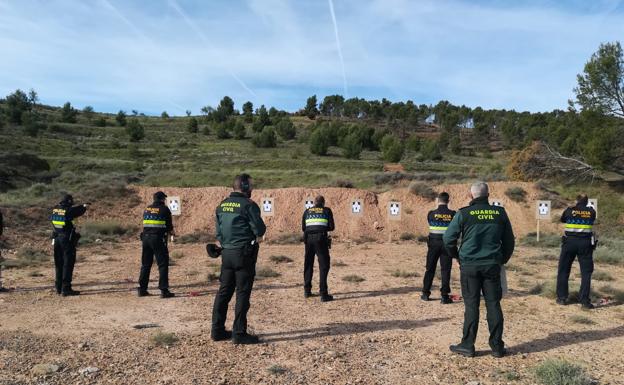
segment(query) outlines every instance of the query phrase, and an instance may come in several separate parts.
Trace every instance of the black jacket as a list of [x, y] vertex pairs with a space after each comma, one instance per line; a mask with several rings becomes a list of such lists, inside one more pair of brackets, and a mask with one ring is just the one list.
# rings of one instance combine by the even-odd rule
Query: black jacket
[[593, 208], [585, 205], [577, 205], [572, 207], [568, 207], [563, 213], [561, 217], [561, 222], [565, 223], [565, 235], [568, 236], [587, 238], [591, 237], [593, 233], [593, 227], [596, 217], [596, 213]]
[[84, 205], [74, 206], [64, 203], [59, 203], [53, 210], [50, 218], [53, 226], [55, 235], [70, 235], [75, 229], [73, 222], [73, 220], [85, 214], [86, 208]]
[[324, 233], [335, 230], [335, 225], [332, 210], [326, 207], [319, 207], [315, 206], [304, 211], [302, 218], [302, 231], [307, 234]]
[[427, 218], [429, 226], [429, 238], [437, 238], [441, 239], [443, 235], [446, 231], [449, 225], [456, 213], [454, 210], [450, 210], [446, 204], [440, 204], [436, 210], [429, 211]]
[[167, 233], [171, 233], [173, 230], [172, 217], [170, 209], [162, 202], [158, 201], [150, 205], [144, 210], [143, 219], [143, 234], [149, 234], [163, 236]]

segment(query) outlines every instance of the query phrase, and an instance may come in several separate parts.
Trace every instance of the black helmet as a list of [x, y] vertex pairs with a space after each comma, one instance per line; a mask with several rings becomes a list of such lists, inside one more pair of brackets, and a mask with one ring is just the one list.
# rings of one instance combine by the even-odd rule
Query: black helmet
[[166, 199], [167, 195], [163, 192], [161, 191], [157, 191], [153, 196], [154, 201], [162, 201]]

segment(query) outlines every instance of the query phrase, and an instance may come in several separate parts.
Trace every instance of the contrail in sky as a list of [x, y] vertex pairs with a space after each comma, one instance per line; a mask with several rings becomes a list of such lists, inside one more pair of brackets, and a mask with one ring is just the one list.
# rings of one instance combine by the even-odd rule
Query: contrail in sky
[[348, 91], [347, 80], [344, 62], [339, 36], [336, 18], [334, 10], [333, 0], [328, 0], [330, 12], [334, 28], [336, 43], [338, 53], [342, 71], [343, 81], [344, 97], [347, 98], [348, 96]]
[[[169, 0], [170, 5], [184, 20], [187, 24], [197, 35], [212, 51], [216, 52], [216, 50], [210, 41], [197, 25], [190, 19], [184, 11], [175, 0]], [[231, 77], [243, 88], [253, 96], [257, 96], [245, 83], [242, 79], [237, 76], [231, 69], [227, 68], [227, 70]]]
[[157, 45], [148, 37], [133, 23], [128, 19], [111, 3], [107, 0], [100, 0], [101, 2], [129, 27], [138, 35], [145, 40], [149, 42], [154, 46]]

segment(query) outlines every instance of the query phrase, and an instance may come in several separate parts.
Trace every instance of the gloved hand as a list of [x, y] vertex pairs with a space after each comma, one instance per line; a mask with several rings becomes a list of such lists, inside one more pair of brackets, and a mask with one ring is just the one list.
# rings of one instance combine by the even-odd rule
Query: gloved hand
[[206, 245], [206, 249], [209, 257], [212, 258], [217, 258], [221, 255], [222, 251], [222, 248], [213, 243], [210, 243]]

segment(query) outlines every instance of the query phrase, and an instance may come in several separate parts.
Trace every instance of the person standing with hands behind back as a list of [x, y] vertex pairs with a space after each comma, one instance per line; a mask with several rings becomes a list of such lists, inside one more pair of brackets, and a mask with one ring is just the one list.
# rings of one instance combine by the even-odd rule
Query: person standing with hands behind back
[[[235, 177], [233, 189], [229, 197], [222, 201], [216, 209], [216, 230], [217, 246], [222, 248], [222, 260], [219, 289], [216, 295], [213, 308], [211, 338], [215, 341], [223, 341], [231, 338], [234, 344], [254, 344], [260, 342], [258, 337], [247, 333], [247, 314], [250, 307], [250, 298], [256, 271], [256, 265], [259, 249], [259, 240], [265, 233], [266, 227], [261, 217], [260, 208], [250, 197], [253, 189], [252, 178], [247, 174], [242, 174]], [[235, 315], [232, 332], [226, 330], [225, 325], [229, 303], [236, 290], [236, 297]]]

